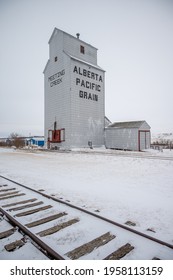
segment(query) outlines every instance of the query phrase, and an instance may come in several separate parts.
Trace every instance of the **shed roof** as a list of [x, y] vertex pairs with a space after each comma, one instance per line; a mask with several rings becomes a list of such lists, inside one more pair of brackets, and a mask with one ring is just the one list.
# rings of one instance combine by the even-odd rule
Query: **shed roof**
[[119, 128], [140, 128], [142, 125], [143, 124], [147, 122], [143, 120], [144, 121], [137, 121], [121, 122], [115, 122], [109, 125], [108, 127]]
[[30, 138], [30, 140], [40, 141], [44, 141], [44, 137], [34, 137]]

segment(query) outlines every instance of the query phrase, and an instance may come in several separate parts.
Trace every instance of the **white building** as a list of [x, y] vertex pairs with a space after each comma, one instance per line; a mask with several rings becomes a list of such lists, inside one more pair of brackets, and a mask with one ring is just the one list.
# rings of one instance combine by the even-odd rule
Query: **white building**
[[45, 125], [44, 129], [45, 137], [45, 142], [47, 142], [48, 146], [69, 149], [75, 147], [88, 147], [88, 142], [92, 142], [92, 146], [99, 146], [104, 145], [104, 127], [105, 105], [105, 99], [104, 84], [105, 80], [104, 75], [104, 70], [97, 65], [97, 49], [85, 42], [79, 39], [79, 33], [76, 38], [56, 28], [55, 28], [49, 41], [49, 59], [44, 70], [45, 104]]
[[135, 150], [142, 150], [150, 147], [150, 127], [145, 121], [137, 122], [115, 123], [110, 125], [110, 120], [105, 117], [105, 72], [97, 63], [97, 49], [89, 44], [79, 39], [79, 34], [75, 37], [60, 30], [55, 28], [49, 40], [49, 58], [44, 70], [45, 104], [45, 119], [44, 126], [45, 145], [49, 148], [60, 148], [67, 149], [93, 146], [100, 146], [104, 145], [108, 148]]
[[105, 129], [105, 144], [106, 148], [119, 149], [127, 150], [140, 151], [150, 148], [151, 137], [150, 134], [150, 127], [147, 123], [146, 121], [134, 121], [130, 122], [119, 122], [111, 124], [106, 128]]

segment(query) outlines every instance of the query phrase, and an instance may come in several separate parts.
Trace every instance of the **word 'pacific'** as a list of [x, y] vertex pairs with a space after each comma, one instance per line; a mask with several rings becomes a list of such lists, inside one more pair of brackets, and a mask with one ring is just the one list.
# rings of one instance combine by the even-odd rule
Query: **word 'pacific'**
[[80, 85], [82, 87], [86, 87], [87, 89], [91, 89], [97, 91], [101, 92], [100, 91], [100, 85], [94, 83], [88, 82], [90, 81], [81, 80], [78, 78], [76, 78], [76, 85]]

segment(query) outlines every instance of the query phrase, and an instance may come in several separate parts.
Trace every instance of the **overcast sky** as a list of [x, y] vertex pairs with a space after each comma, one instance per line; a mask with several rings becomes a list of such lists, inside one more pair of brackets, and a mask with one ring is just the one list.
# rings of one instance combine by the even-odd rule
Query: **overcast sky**
[[173, 0], [55, 0], [0, 0], [0, 137], [7, 136], [12, 132], [17, 132], [23, 135], [43, 135], [44, 119], [44, 80], [43, 71], [48, 59], [49, 50], [48, 41], [55, 27], [75, 36], [79, 31], [80, 39], [98, 48], [98, 63], [106, 72], [105, 98], [106, 106], [106, 116], [112, 121], [146, 120], [151, 127], [153, 133], [158, 132], [173, 132]]

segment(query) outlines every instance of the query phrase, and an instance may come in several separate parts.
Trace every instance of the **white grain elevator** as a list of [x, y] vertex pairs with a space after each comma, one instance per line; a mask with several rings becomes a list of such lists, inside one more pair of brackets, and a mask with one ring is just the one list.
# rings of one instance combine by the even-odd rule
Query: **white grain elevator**
[[49, 41], [49, 59], [45, 67], [44, 72], [45, 109], [44, 131], [45, 137], [45, 141], [50, 148], [60, 148], [67, 149], [85, 147], [92, 143], [93, 146], [100, 146], [104, 145], [104, 127], [105, 105], [105, 91], [104, 86], [105, 78], [104, 76], [105, 72], [97, 63], [97, 49], [79, 38], [79, 34], [75, 37], [60, 30], [55, 28]]

